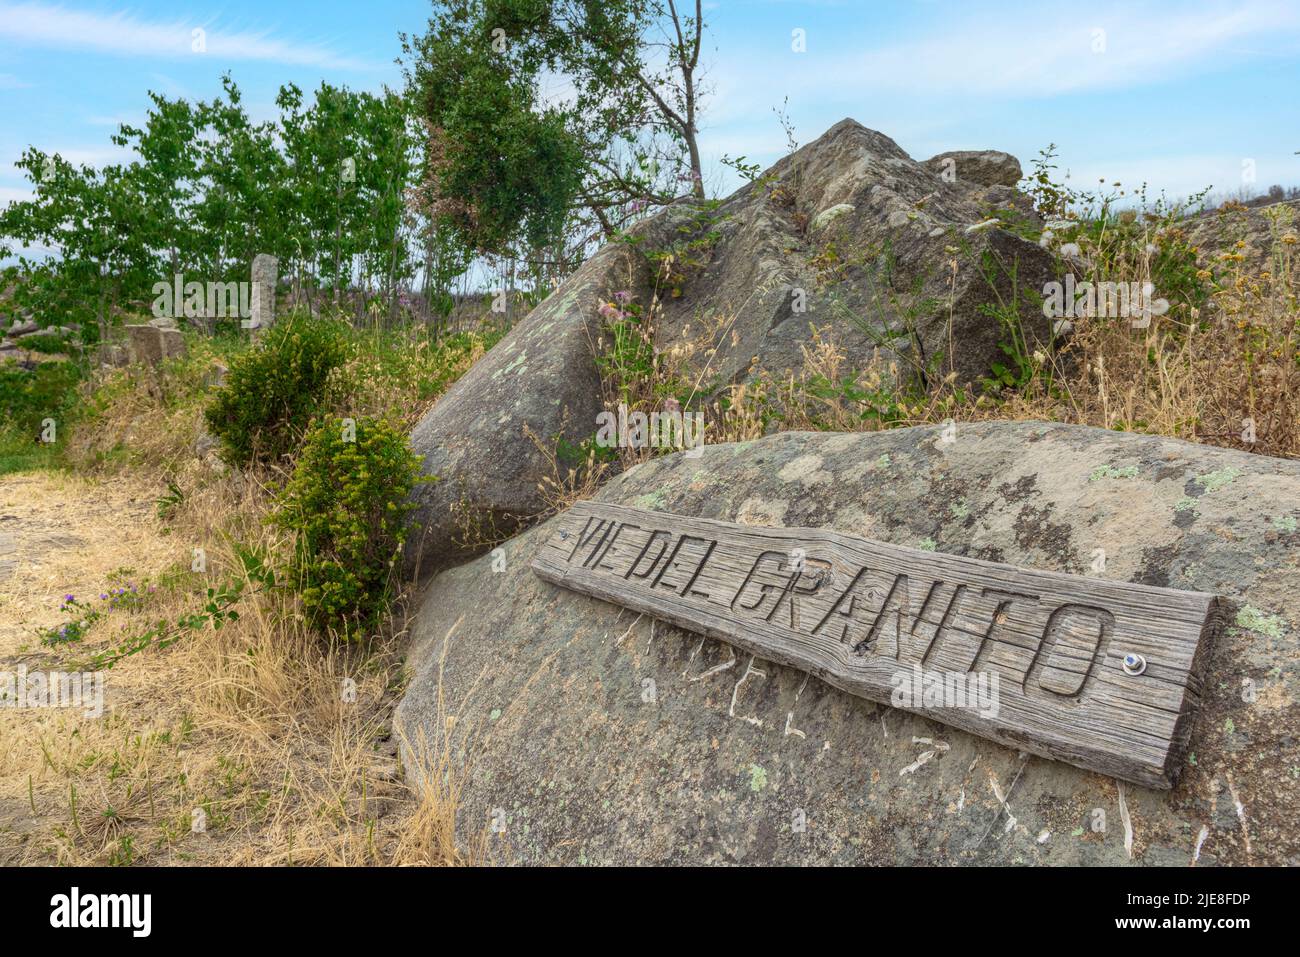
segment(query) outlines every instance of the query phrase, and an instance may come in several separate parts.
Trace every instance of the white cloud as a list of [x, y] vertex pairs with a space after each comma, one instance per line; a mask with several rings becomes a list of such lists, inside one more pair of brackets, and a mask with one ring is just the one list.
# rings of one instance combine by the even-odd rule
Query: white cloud
[[[0, 37], [35, 46], [87, 50], [120, 55], [177, 58], [206, 55], [218, 61], [261, 60], [285, 64], [361, 70], [375, 69], [379, 66], [339, 55], [323, 44], [285, 41], [271, 37], [268, 31], [224, 31], [210, 22], [148, 21], [127, 13], [108, 14], [78, 11], [40, 2], [10, 3], [0, 1]], [[203, 52], [196, 52], [198, 36], [194, 31], [201, 31]]]
[[[886, 95], [964, 100], [993, 97], [1025, 99], [1104, 90], [1125, 89], [1211, 71], [1264, 54], [1293, 55], [1300, 49], [1300, 7], [1291, 0], [1261, 0], [1251, 3], [1205, 0], [1199, 3], [1118, 6], [1082, 11], [1077, 3], [1025, 5], [1006, 17], [954, 15], [936, 30], [890, 42], [855, 35], [850, 24], [836, 37], [810, 36], [808, 53], [730, 48], [719, 63], [714, 118], [753, 115], [786, 94], [809, 103], [836, 97], [858, 102]], [[1094, 53], [1098, 41], [1105, 49]]]

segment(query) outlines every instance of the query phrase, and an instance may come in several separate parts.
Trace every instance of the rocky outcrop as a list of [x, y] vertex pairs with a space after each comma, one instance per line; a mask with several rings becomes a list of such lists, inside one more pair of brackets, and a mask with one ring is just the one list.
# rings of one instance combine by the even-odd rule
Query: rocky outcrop
[[[704, 218], [699, 233], [713, 238], [709, 247], [689, 254], [701, 260], [665, 301], [656, 328], [660, 349], [695, 340], [704, 382], [719, 386], [748, 379], [759, 366], [777, 375], [801, 368], [812, 325], [830, 331], [850, 368], [862, 369], [877, 356], [898, 368], [900, 377], [932, 379], [954, 371], [965, 382], [986, 374], [993, 362], [1006, 359], [999, 345], [1010, 340], [1009, 323], [1021, 326], [1030, 345], [1043, 344], [1051, 335], [1033, 301], [1058, 268], [1049, 253], [998, 224], [989, 207], [1011, 199], [1007, 192], [990, 198], [972, 180], [949, 181], [909, 156], [888, 137], [845, 119], [817, 140], [781, 161]], [[700, 330], [717, 330], [701, 342]]]
[[[560, 440], [573, 447], [594, 436], [603, 398], [594, 355], [603, 325], [597, 308], [619, 290], [648, 308], [653, 301], [656, 348], [693, 354], [685, 374], [702, 381], [702, 404], [727, 385], [752, 378], [760, 367], [776, 375], [801, 368], [814, 326], [830, 332], [850, 368], [861, 369], [878, 359], [885, 374], [930, 379], [954, 373], [966, 381], [987, 373], [1018, 325], [1018, 336], [1031, 350], [1051, 336], [1035, 297], [1055, 274], [1054, 257], [992, 219], [986, 189], [1001, 190], [998, 201], [1026, 200], [1007, 186], [979, 187], [965, 180], [947, 181], [910, 157], [888, 137], [846, 119], [717, 206], [681, 200], [638, 225], [629, 240], [607, 245], [539, 306], [441, 399], [417, 426], [411, 440], [431, 480], [417, 490], [416, 533], [407, 541], [406, 570], [428, 572], [464, 558], [527, 523], [546, 506], [538, 485], [552, 470], [548, 455]], [[1015, 161], [1008, 158], [970, 166], [978, 172]]]
[[[1256, 271], [1274, 265], [1275, 254], [1283, 248], [1289, 248], [1292, 260], [1300, 253], [1300, 201], [1288, 201], [1255, 207], [1246, 207], [1240, 204], [1231, 204], [1190, 217], [1179, 224], [1191, 244], [1199, 249], [1201, 263], [1225, 273], [1238, 262], [1245, 271]], [[1224, 260], [1223, 256], [1241, 256], [1240, 261]]]
[[926, 161], [924, 166], [949, 182], [963, 181], [969, 184], [986, 187], [997, 186], [1013, 187], [1024, 177], [1019, 161], [1013, 156], [1004, 152], [992, 150], [977, 151], [952, 151], [939, 154]]
[[[483, 550], [484, 544], [508, 535], [546, 507], [540, 481], [553, 472], [550, 459], [559, 441], [575, 446], [592, 436], [603, 400], [594, 356], [601, 329], [598, 307], [616, 289], [648, 296], [651, 270], [641, 248], [631, 243], [613, 243], [599, 251], [463, 376], [416, 426], [411, 437], [412, 450], [423, 456], [423, 471], [429, 480], [415, 488], [415, 529], [407, 543], [405, 566], [409, 574], [425, 574]], [[674, 221], [671, 211], [635, 231], [644, 241], [662, 237], [662, 229]]]
[[1071, 573], [1217, 593], [1229, 601], [1231, 624], [1211, 647], [1206, 696], [1194, 721], [1189, 758], [1173, 791], [1150, 791], [991, 743], [926, 719], [848, 696], [810, 676], [543, 582], [527, 568], [550, 523], [507, 542], [498, 553], [440, 574], [421, 596], [408, 661], [414, 674], [395, 719], [406, 741], [438, 747], [448, 733], [455, 766], [464, 779], [458, 832], [465, 841], [495, 824], [490, 843], [501, 860], [529, 863], [781, 863], [1298, 864], [1300, 837], [1292, 826], [1300, 785], [1295, 770], [1300, 672], [1300, 463], [1157, 438], [1053, 423], [958, 424], [955, 435], [931, 426], [868, 434], [784, 433], [747, 444], [707, 446], [701, 459], [663, 456], [606, 484], [599, 500], [750, 524], [825, 527], [893, 543]]

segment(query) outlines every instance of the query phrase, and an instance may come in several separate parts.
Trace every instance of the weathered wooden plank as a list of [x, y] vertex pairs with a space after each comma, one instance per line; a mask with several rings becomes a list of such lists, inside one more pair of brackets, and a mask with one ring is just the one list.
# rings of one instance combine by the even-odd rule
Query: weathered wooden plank
[[[817, 676], [848, 693], [903, 708], [1007, 745], [1151, 787], [1169, 788], [1178, 774], [1190, 732], [1190, 717], [1199, 701], [1206, 644], [1220, 621], [1219, 600], [1213, 595], [1075, 576], [899, 547], [823, 529], [762, 528], [594, 502], [580, 502], [559, 519], [531, 565], [544, 580], [642, 612]], [[1123, 665], [1126, 654], [1142, 655], [1146, 670], [1132, 675]]]

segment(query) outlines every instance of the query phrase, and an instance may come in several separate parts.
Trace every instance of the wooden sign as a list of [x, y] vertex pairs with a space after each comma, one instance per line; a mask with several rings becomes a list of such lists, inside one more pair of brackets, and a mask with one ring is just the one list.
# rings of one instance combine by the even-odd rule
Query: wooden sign
[[1199, 701], [1205, 645], [1220, 616], [1213, 595], [1067, 575], [894, 546], [827, 530], [749, 526], [594, 502], [580, 502], [559, 519], [531, 565], [540, 578], [636, 610], [810, 673], [853, 695], [903, 708], [1015, 748], [1155, 788], [1171, 788], [1187, 746], [1192, 712]]

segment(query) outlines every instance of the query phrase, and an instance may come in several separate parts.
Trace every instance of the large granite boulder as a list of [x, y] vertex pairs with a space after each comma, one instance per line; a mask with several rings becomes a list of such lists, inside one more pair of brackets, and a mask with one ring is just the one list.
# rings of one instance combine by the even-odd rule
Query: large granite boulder
[[[550, 458], [560, 440], [575, 446], [594, 434], [603, 399], [600, 380], [594, 357], [601, 334], [600, 304], [619, 289], [648, 298], [651, 276], [643, 245], [612, 243], [602, 248], [449, 389], [412, 431], [411, 446], [423, 458], [423, 473], [430, 479], [415, 488], [415, 529], [407, 543], [405, 566], [408, 574], [425, 574], [477, 552], [486, 544], [514, 531], [546, 507], [539, 482], [553, 471]], [[673, 208], [634, 232], [644, 240], [659, 238], [672, 221]]]
[[1293, 825], [1300, 788], [1297, 689], [1300, 679], [1300, 463], [1157, 438], [1045, 422], [959, 424], [954, 435], [930, 426], [870, 434], [783, 433], [750, 443], [705, 447], [703, 458], [662, 457], [628, 471], [598, 493], [606, 501], [751, 524], [826, 527], [898, 544], [1060, 571], [1221, 594], [1229, 603], [1229, 625], [1211, 647], [1206, 695], [1194, 722], [1189, 756], [1174, 790], [1154, 791], [1018, 752], [923, 718], [846, 695], [806, 675], [541, 581], [527, 567], [551, 523], [518, 536], [492, 554], [437, 576], [421, 596], [408, 660], [414, 675], [395, 716], [401, 737], [437, 748], [449, 740], [455, 769], [463, 779], [458, 833], [465, 842], [486, 829], [500, 860], [533, 863], [769, 863], [1300, 864], [1300, 837]]
[[781, 161], [702, 218], [698, 232], [710, 241], [682, 251], [685, 280], [672, 286], [655, 327], [660, 349], [694, 339], [703, 382], [718, 387], [750, 378], [758, 366], [778, 375], [801, 368], [812, 325], [829, 330], [851, 369], [864, 369], [874, 356], [897, 366], [900, 377], [934, 379], [955, 371], [964, 382], [986, 375], [993, 363], [1007, 359], [1000, 345], [1010, 341], [1009, 325], [1018, 324], [1031, 350], [1045, 344], [1051, 335], [1040, 309], [1043, 285], [1057, 277], [1057, 263], [1048, 251], [999, 224], [992, 207], [1005, 204], [1008, 195], [986, 196], [981, 184], [958, 177], [955, 182], [908, 156], [892, 139], [845, 119], [819, 138]]
[[[849, 368], [863, 369], [877, 357], [900, 378], [941, 377], [955, 371], [965, 381], [989, 372], [1016, 323], [1026, 347], [1034, 350], [1051, 335], [1040, 308], [1042, 286], [1055, 276], [1055, 259], [1038, 245], [999, 225], [983, 188], [959, 177], [954, 184], [912, 159], [888, 137], [845, 119], [717, 206], [680, 200], [638, 225], [629, 239], [604, 247], [534, 311], [440, 400], [413, 431], [412, 444], [432, 480], [417, 491], [416, 533], [407, 541], [406, 568], [427, 573], [470, 555], [522, 526], [546, 507], [538, 484], [554, 470], [549, 457], [559, 440], [574, 446], [593, 437], [603, 404], [595, 357], [602, 330], [600, 303], [623, 291], [647, 309], [654, 303], [655, 347], [685, 354], [683, 375], [704, 385], [698, 397], [703, 405], [728, 384], [753, 378], [759, 366], [776, 375], [800, 367], [814, 327], [829, 329]], [[999, 185], [1001, 202], [1015, 191]]]

